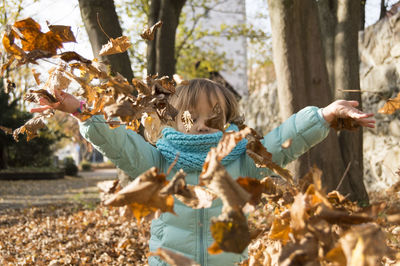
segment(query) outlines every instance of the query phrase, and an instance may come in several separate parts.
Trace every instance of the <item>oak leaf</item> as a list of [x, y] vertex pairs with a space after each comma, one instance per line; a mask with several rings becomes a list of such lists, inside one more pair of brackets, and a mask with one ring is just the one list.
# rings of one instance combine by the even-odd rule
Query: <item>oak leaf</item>
[[111, 38], [110, 39], [107, 44], [104, 44], [101, 49], [99, 53], [100, 56], [110, 55], [124, 52], [132, 45], [127, 36], [122, 36], [115, 39]]
[[52, 54], [56, 54], [56, 50], [63, 47], [62, 42], [75, 42], [75, 38], [69, 26], [50, 26], [50, 31], [45, 33], [41, 32], [41, 28], [39, 24], [31, 18], [26, 19], [15, 22], [13, 26], [18, 29], [22, 36], [15, 34], [15, 37], [21, 39], [22, 49], [25, 51], [42, 50], [48, 52]]

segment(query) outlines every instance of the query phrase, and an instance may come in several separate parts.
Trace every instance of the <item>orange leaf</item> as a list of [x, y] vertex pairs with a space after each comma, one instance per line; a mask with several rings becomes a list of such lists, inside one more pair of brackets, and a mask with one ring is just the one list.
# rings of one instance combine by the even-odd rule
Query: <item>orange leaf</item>
[[378, 110], [379, 113], [386, 114], [393, 114], [396, 110], [400, 109], [400, 92], [396, 97], [388, 100], [382, 108]]
[[102, 46], [102, 48], [99, 53], [100, 56], [110, 55], [114, 54], [121, 53], [125, 52], [130, 46], [131, 48], [131, 44], [127, 36], [122, 36], [115, 39], [111, 38], [108, 43]]

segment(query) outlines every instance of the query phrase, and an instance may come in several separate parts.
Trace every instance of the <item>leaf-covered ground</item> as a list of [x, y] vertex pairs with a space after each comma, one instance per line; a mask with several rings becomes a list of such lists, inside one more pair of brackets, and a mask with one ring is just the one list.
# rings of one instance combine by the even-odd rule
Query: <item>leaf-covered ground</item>
[[0, 265], [143, 265], [147, 263], [146, 253], [148, 252], [149, 224], [145, 222], [138, 228], [133, 218], [128, 220], [119, 214], [119, 208], [110, 208], [98, 206], [94, 209], [86, 209], [81, 205], [67, 205], [2, 210], [0, 214]]

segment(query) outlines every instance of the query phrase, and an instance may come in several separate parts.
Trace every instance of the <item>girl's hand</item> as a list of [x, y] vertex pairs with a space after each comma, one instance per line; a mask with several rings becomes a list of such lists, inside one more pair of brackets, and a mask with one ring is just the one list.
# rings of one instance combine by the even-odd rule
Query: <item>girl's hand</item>
[[358, 124], [365, 127], [374, 128], [375, 126], [375, 119], [368, 119], [375, 114], [369, 113], [365, 113], [355, 108], [359, 105], [358, 101], [337, 100], [329, 105], [322, 109], [322, 114], [326, 121], [330, 123], [336, 118], [351, 118], [355, 120]]
[[55, 90], [55, 97], [58, 101], [54, 103], [49, 102], [48, 100], [44, 98], [40, 98], [39, 103], [40, 103], [41, 107], [31, 109], [30, 111], [31, 113], [38, 112], [42, 112], [48, 109], [54, 109], [65, 112], [70, 113], [74, 113], [80, 106], [80, 101], [72, 95], [63, 91]]

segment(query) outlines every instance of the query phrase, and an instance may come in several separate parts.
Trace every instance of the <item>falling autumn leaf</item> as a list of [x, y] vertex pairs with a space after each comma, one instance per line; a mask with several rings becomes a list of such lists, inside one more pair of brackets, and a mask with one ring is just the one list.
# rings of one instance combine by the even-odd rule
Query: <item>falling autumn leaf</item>
[[122, 36], [115, 39], [111, 38], [110, 39], [108, 43], [103, 45], [99, 53], [100, 56], [110, 55], [124, 52], [132, 45], [127, 36]]
[[157, 168], [153, 167], [145, 172], [128, 185], [104, 202], [105, 205], [119, 207], [117, 206], [131, 205], [133, 213], [139, 213], [135, 216], [139, 221], [143, 214], [147, 214], [151, 211], [154, 211], [158, 209], [164, 212], [169, 212], [174, 213], [173, 208], [174, 198], [170, 195], [163, 195], [158, 192], [168, 183], [164, 174], [158, 172]]
[[293, 184], [293, 178], [288, 170], [281, 167], [277, 164], [272, 161], [272, 154], [267, 151], [258, 138], [251, 134], [247, 135], [248, 143], [246, 147], [246, 151], [249, 156], [253, 159], [257, 167], [266, 167], [270, 169], [275, 173], [279, 175], [285, 179], [289, 183]]
[[343, 130], [348, 130], [352, 131], [357, 130], [360, 126], [355, 119], [351, 118], [338, 118], [336, 117], [330, 124], [330, 126], [334, 129], [338, 131]]
[[378, 110], [378, 113], [387, 114], [393, 114], [396, 110], [400, 109], [400, 93], [394, 98], [392, 98], [388, 100], [387, 101], [383, 107]]
[[140, 36], [144, 39], [150, 41], [154, 39], [154, 35], [157, 29], [162, 27], [163, 22], [161, 21], [156, 22], [153, 26], [149, 28], [144, 30]]
[[216, 103], [213, 107], [211, 115], [205, 122], [205, 125], [208, 127], [220, 130], [221, 131], [225, 130], [224, 129], [225, 122], [224, 115], [222, 108], [219, 103]]
[[26, 95], [25, 93], [24, 100], [35, 103], [39, 103], [39, 100], [42, 98], [46, 99], [49, 103], [53, 103], [57, 102], [57, 99], [51, 94], [47, 91], [43, 89], [38, 90], [34, 90], [30, 89]]
[[40, 73], [36, 72], [36, 70], [34, 69], [32, 69], [32, 73], [34, 77], [35, 81], [37, 85], [40, 85], [41, 82], [39, 78], [40, 77]]
[[212, 218], [211, 221], [210, 231], [215, 241], [208, 249], [210, 254], [217, 254], [223, 251], [237, 253], [242, 253], [246, 248], [250, 242], [251, 239], [246, 217], [243, 213], [236, 210], [231, 210], [231, 211], [222, 213], [218, 218]]
[[213, 201], [217, 196], [206, 188], [199, 186], [187, 185], [185, 180], [186, 174], [181, 168], [175, 175], [169, 183], [169, 184], [164, 187], [160, 192], [160, 194], [165, 195], [174, 195], [177, 199], [181, 201], [186, 205], [194, 209], [207, 208], [211, 207]]
[[183, 124], [185, 128], [186, 132], [189, 132], [191, 128], [193, 125], [193, 120], [189, 111], [185, 110], [182, 114], [181, 117], [181, 121]]
[[[38, 130], [46, 127], [44, 120], [45, 116], [41, 114], [42, 115], [38, 115], [33, 118], [29, 120], [22, 126], [18, 128], [13, 131], [13, 136], [15, 140], [16, 141], [20, 140], [19, 139], [18, 135], [26, 133], [27, 135], [27, 141], [29, 141], [34, 138], [38, 136], [37, 132]], [[55, 113], [48, 113], [45, 115], [50, 116], [51, 116]]]

